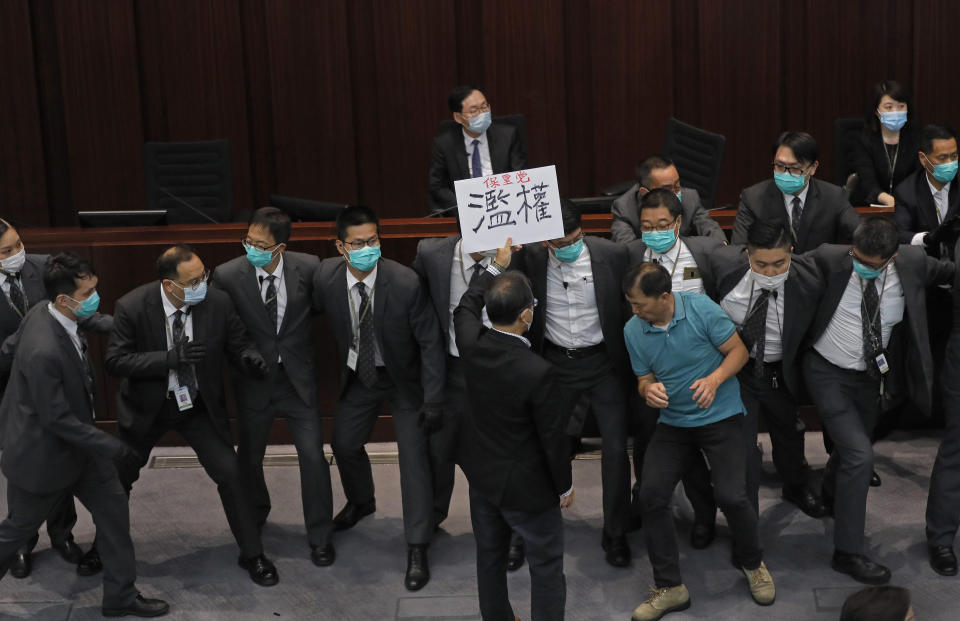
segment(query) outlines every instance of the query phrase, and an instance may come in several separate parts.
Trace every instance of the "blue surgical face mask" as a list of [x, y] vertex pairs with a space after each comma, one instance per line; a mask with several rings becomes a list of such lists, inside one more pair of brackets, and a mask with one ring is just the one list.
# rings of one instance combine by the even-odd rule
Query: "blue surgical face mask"
[[956, 177], [958, 170], [958, 161], [955, 161], [942, 164], [937, 164], [933, 166], [934, 169], [932, 175], [938, 181], [942, 183], [947, 183], [952, 181]]
[[682, 201], [682, 190], [676, 193], [676, 198], [677, 196], [678, 201]]
[[668, 251], [676, 242], [676, 235], [674, 229], [663, 231], [642, 232], [641, 235], [642, 242], [649, 248], [658, 254], [662, 254]]
[[260, 249], [255, 246], [244, 244], [247, 259], [253, 266], [262, 268], [269, 264], [274, 258], [273, 251]]
[[376, 265], [381, 256], [381, 250], [379, 246], [374, 247], [367, 246], [357, 250], [349, 250], [349, 262], [353, 267], [362, 272], [366, 272], [372, 270]]
[[94, 291], [94, 293], [82, 302], [77, 301], [71, 297], [67, 296], [71, 300], [79, 304], [78, 308], [71, 310], [77, 318], [84, 318], [92, 316], [98, 310], [100, 299], [98, 292]]
[[806, 175], [796, 176], [786, 172], [781, 173], [774, 171], [774, 177], [775, 183], [782, 193], [790, 195], [796, 194], [802, 190], [806, 182]]
[[858, 261], [859, 260], [853, 259], [853, 267], [856, 273], [864, 280], [873, 280], [879, 277], [883, 272], [886, 266], [882, 268], [878, 269], [869, 268]]
[[186, 305], [191, 306], [198, 304], [204, 300], [207, 292], [207, 282], [203, 281], [191, 287], [184, 288], [184, 295], [183, 300]]
[[554, 252], [557, 259], [566, 263], [572, 263], [581, 255], [584, 244], [583, 239], [579, 239], [574, 243], [564, 247], [558, 248], [554, 248]]
[[880, 121], [883, 126], [889, 130], [894, 131], [899, 131], [905, 124], [907, 120], [907, 111], [892, 111], [890, 112], [884, 112], [880, 113]]
[[491, 113], [488, 111], [477, 115], [469, 119], [469, 126], [471, 131], [478, 134], [481, 134], [487, 130], [491, 123]]

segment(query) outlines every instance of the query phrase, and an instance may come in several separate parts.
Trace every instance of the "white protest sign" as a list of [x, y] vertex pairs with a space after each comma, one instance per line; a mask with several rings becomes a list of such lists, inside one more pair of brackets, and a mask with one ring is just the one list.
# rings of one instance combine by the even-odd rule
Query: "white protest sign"
[[502, 247], [509, 236], [515, 245], [536, 242], [564, 237], [555, 166], [549, 166], [456, 181], [454, 185], [462, 234], [462, 244], [464, 252], [478, 252]]

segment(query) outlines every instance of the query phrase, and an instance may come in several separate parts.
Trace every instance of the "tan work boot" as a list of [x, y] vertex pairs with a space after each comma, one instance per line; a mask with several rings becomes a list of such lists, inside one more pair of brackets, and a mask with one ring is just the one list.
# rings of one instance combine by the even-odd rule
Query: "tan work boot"
[[755, 602], [765, 606], [773, 604], [775, 599], [775, 586], [771, 575], [762, 561], [760, 566], [754, 570], [742, 569], [747, 578], [751, 594]]
[[659, 619], [669, 612], [685, 610], [690, 607], [690, 598], [687, 588], [682, 584], [674, 587], [652, 588], [650, 594], [650, 598], [635, 609], [631, 617], [632, 621], [654, 621]]

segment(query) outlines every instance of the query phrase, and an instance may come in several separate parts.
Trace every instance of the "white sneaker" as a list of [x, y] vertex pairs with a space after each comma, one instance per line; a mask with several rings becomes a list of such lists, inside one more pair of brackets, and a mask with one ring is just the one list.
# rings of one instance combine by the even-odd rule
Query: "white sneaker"
[[764, 606], [770, 605], [774, 603], [776, 593], [774, 583], [771, 575], [762, 561], [760, 566], [754, 570], [742, 569], [747, 578], [751, 594], [755, 602]]

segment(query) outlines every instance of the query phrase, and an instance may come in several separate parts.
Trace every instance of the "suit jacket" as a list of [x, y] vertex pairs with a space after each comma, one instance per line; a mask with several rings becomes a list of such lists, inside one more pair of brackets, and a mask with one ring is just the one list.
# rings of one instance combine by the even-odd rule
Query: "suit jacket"
[[[939, 261], [930, 257], [918, 246], [901, 245], [894, 261], [904, 293], [905, 309], [903, 321], [894, 328], [887, 348], [891, 369], [885, 384], [893, 394], [905, 393], [923, 414], [930, 415], [934, 371], [927, 326], [926, 301], [926, 288], [952, 282], [954, 275], [954, 264], [948, 261]], [[809, 333], [809, 344], [813, 344], [822, 336], [836, 311], [850, 277], [853, 259], [849, 256], [850, 245], [824, 245], [810, 254], [825, 282], [825, 289]]]
[[[809, 179], [809, 186], [805, 200], [801, 220], [799, 238], [794, 245], [794, 252], [803, 253], [816, 248], [824, 243], [848, 243], [861, 218], [844, 197], [841, 187], [814, 178]], [[784, 201], [784, 195], [777, 187], [772, 178], [743, 189], [731, 239], [732, 244], [746, 244], [749, 226], [759, 218], [772, 223], [779, 222], [789, 225], [789, 220]]]
[[563, 426], [573, 402], [562, 388], [552, 365], [532, 351], [517, 337], [488, 329], [482, 323], [483, 294], [495, 278], [485, 271], [465, 293], [454, 313], [456, 339], [465, 370], [468, 408], [461, 425], [460, 462], [471, 488], [499, 507], [537, 513], [558, 506], [559, 496], [572, 487], [572, 477], [568, 438]]
[[[716, 239], [723, 244], [727, 241], [726, 236], [719, 225], [702, 206], [698, 192], [691, 188], [682, 188], [682, 214], [680, 236], [704, 236]], [[613, 202], [612, 208], [613, 220], [611, 227], [611, 239], [616, 242], [626, 243], [640, 238], [639, 182]]]
[[[472, 173], [467, 164], [468, 155], [465, 146], [462, 125], [443, 125], [439, 134], [434, 138], [429, 173], [429, 213], [438, 213], [456, 204], [454, 181], [471, 178]], [[508, 124], [493, 122], [486, 131], [492, 167], [494, 174], [519, 170], [527, 167], [527, 155], [522, 146], [516, 128]], [[442, 215], [453, 215], [448, 212]]]
[[[934, 231], [940, 224], [935, 203], [926, 176], [926, 169], [918, 166], [917, 170], [896, 187], [894, 193], [896, 202], [894, 210], [894, 218], [900, 230], [900, 243], [909, 244], [916, 233]], [[947, 219], [960, 214], [960, 190], [957, 186], [960, 181], [956, 178], [951, 182], [948, 192], [948, 204]], [[940, 257], [940, 248], [930, 248], [930, 255]]]
[[[625, 247], [600, 237], [584, 236], [584, 242], [590, 254], [596, 299], [606, 351], [615, 368], [628, 376], [630, 367], [623, 336], [623, 327], [628, 318], [627, 309], [622, 293], [621, 282], [630, 265], [627, 251]], [[530, 339], [536, 352], [542, 352], [544, 347], [546, 318], [546, 310], [549, 303], [547, 293], [548, 249], [539, 244], [529, 244], [514, 256], [510, 264], [515, 265], [530, 278], [533, 294], [539, 301], [530, 332]]]
[[[144, 436], [166, 403], [168, 395], [167, 332], [165, 310], [162, 302], [160, 281], [154, 281], [138, 287], [120, 298], [115, 305], [114, 330], [108, 343], [105, 358], [105, 366], [108, 373], [122, 379], [117, 399], [118, 425], [137, 436]], [[195, 366], [200, 398], [217, 431], [232, 444], [231, 433], [223, 398], [223, 375], [224, 353], [236, 363], [244, 352], [257, 353], [228, 294], [216, 288], [209, 288], [205, 300], [191, 308], [193, 327], [193, 340], [206, 346], [206, 358]]]
[[121, 441], [95, 427], [92, 406], [95, 388], [90, 367], [77, 350], [67, 332], [50, 314], [46, 305], [35, 305], [24, 318], [18, 335], [20, 346], [15, 353], [10, 380], [0, 405], [4, 448], [0, 462], [4, 474], [10, 482], [34, 494], [47, 494], [68, 488], [77, 481], [89, 460], [113, 458], [123, 446]]
[[[411, 403], [439, 406], [443, 402], [446, 356], [436, 317], [422, 288], [417, 274], [411, 269], [389, 259], [381, 259], [378, 264], [374, 295], [374, 314], [375, 336], [387, 372], [397, 387]], [[345, 389], [350, 378], [346, 360], [353, 341], [353, 319], [347, 292], [346, 261], [340, 256], [325, 259], [320, 262], [314, 277], [314, 307], [326, 314], [337, 345], [341, 395]]]
[[[286, 304], [279, 331], [274, 330], [261, 297], [261, 287], [255, 267], [243, 256], [237, 257], [217, 267], [213, 276], [213, 284], [228, 293], [250, 336], [270, 367], [272, 373], [278, 371], [278, 360], [283, 359], [285, 371], [298, 394], [308, 407], [317, 409], [317, 385], [315, 351], [312, 327], [313, 278], [320, 261], [316, 256], [297, 252], [285, 251], [283, 255], [283, 281], [286, 288]], [[253, 379], [237, 373], [234, 378], [235, 395], [246, 408], [262, 409], [268, 405], [272, 390], [271, 378]]]
[[417, 252], [411, 267], [420, 277], [422, 286], [432, 302], [438, 321], [439, 326], [447, 350], [449, 350], [449, 333], [450, 315], [449, 311], [450, 295], [450, 272], [460, 235], [454, 235], [446, 238], [425, 238], [420, 240], [417, 247]]
[[[880, 193], [891, 193], [891, 179], [890, 162], [884, 142], [880, 133], [865, 126], [863, 131], [855, 136], [851, 157], [851, 168], [857, 175], [857, 181], [850, 199], [852, 205], [867, 205], [877, 203]], [[893, 173], [893, 189], [919, 167], [917, 154], [919, 149], [919, 137], [917, 131], [906, 127], [901, 130], [899, 148]]]
[[[711, 263], [708, 256], [724, 246], [715, 239], [707, 237], [682, 237], [680, 238], [690, 251], [700, 271], [704, 288], [707, 293], [712, 292], [715, 285], [714, 275], [711, 270]], [[640, 238], [626, 244], [629, 257], [629, 265], [634, 266], [644, 261], [644, 256], [647, 251], [647, 246]]]
[[[813, 320], [817, 304], [824, 290], [824, 284], [813, 258], [801, 255], [791, 255], [789, 275], [784, 285], [784, 314], [782, 326], [783, 378], [788, 389], [796, 399], [800, 399], [802, 392], [802, 381], [799, 369], [799, 355], [806, 334]], [[750, 268], [744, 246], [730, 245], [716, 250], [708, 258], [710, 269], [715, 278], [716, 289], [707, 293], [719, 304], [737, 285]]]

